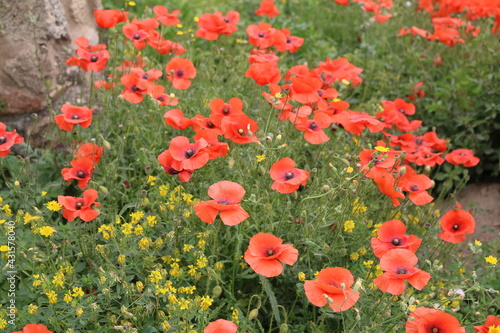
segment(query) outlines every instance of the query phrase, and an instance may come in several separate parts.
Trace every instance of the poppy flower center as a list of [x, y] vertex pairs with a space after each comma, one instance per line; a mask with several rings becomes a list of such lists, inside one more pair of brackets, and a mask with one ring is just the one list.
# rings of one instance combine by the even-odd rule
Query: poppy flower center
[[230, 204], [227, 200], [223, 199], [216, 202], [219, 204], [226, 205]]
[[287, 37], [287, 41], [285, 42], [290, 43], [293, 41], [291, 39]]
[[224, 20], [224, 22], [228, 23], [231, 21], [227, 18], [222, 19]]
[[145, 73], [142, 77], [142, 78], [147, 80], [149, 78], [149, 74], [147, 73]]
[[228, 113], [229, 115], [230, 109], [228, 106], [225, 106], [224, 108], [223, 106], [222, 113], [227, 115]]
[[194, 155], [195, 151], [194, 149], [189, 149], [185, 151], [185, 157], [188, 158], [192, 157]]
[[323, 96], [323, 91], [319, 90], [317, 90], [318, 95], [321, 97]]
[[213, 128], [216, 126], [210, 121], [208, 121], [206, 125], [208, 128]]
[[424, 141], [420, 138], [417, 138], [415, 142], [416, 142], [417, 145], [421, 145], [423, 142]]
[[237, 132], [241, 135], [245, 134], [244, 133], [244, 130], [240, 128], [240, 130], [239, 128]]
[[133, 92], [137, 92], [140, 91], [140, 87], [139, 89], [138, 87], [134, 85], [134, 86], [131, 87], [131, 89]]
[[164, 101], [164, 97], [163, 96], [159, 96], [158, 98], [157, 96], [157, 100], [162, 101]]
[[80, 116], [76, 114], [73, 114], [71, 118], [74, 119], [80, 119]]
[[133, 35], [133, 39], [139, 40], [141, 38], [140, 34], [137, 33]]
[[180, 78], [182, 78], [184, 75], [184, 71], [182, 70], [177, 70], [176, 72], [176, 76]]
[[397, 273], [398, 275], [403, 274], [407, 274], [407, 269], [405, 268], [399, 268], [397, 271]]
[[1, 136], [0, 139], [0, 144], [3, 144], [7, 142], [7, 138], [3, 136]]
[[81, 170], [77, 172], [77, 177], [80, 178], [84, 178], [86, 174], [84, 171]]
[[96, 62], [98, 59], [98, 57], [94, 55], [94, 57], [93, 55], [90, 59], [91, 62]]
[[287, 172], [285, 175], [285, 179], [288, 180], [292, 179], [293, 177], [294, 179], [294, 173], [290, 172]]
[[399, 109], [400, 112], [404, 114], [405, 112], [405, 110], [403, 109]]
[[411, 191], [415, 192], [416, 191], [418, 190], [418, 185], [415, 184], [411, 186]]
[[311, 122], [309, 126], [311, 130], [312, 129], [313, 130], [317, 128], [319, 126], [315, 123], [317, 122], [312, 121], [314, 122]]
[[460, 225], [457, 224], [453, 225], [453, 229], [456, 230], [460, 229], [459, 228], [459, 226]]
[[78, 211], [79, 210], [82, 208], [83, 204], [84, 203], [80, 201], [76, 203], [75, 207]]
[[468, 154], [461, 152], [457, 154], [461, 156], [465, 156]]
[[266, 255], [269, 256], [273, 256], [275, 254], [275, 250], [273, 249], [267, 249], [266, 251]]
[[436, 327], [432, 327], [430, 331], [432, 333], [438, 333], [442, 331], [440, 329]]
[[262, 38], [266, 35], [262, 32], [260, 32], [258, 35], [259, 38]]
[[402, 241], [400, 238], [394, 238], [391, 243], [395, 246], [397, 246], [401, 245]]

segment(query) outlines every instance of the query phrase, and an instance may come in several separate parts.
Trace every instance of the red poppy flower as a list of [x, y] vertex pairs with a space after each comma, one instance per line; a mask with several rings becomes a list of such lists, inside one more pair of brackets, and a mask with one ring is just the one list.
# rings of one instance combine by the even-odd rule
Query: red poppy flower
[[291, 193], [297, 190], [301, 185], [305, 186], [309, 177], [310, 173], [307, 171], [301, 169], [295, 168], [295, 163], [290, 157], [286, 157], [274, 163], [270, 169], [270, 175], [274, 182], [271, 187], [271, 189], [276, 190], [281, 193]]
[[84, 37], [79, 37], [73, 42], [80, 47], [74, 51], [78, 57], [72, 57], [66, 60], [66, 66], [77, 66], [81, 67], [85, 71], [89, 71], [100, 72], [106, 67], [108, 59], [110, 58], [110, 54], [106, 49], [106, 44], [90, 45], [88, 39]]
[[434, 185], [431, 179], [425, 175], [421, 174], [417, 174], [415, 170], [406, 164], [405, 166], [400, 167], [398, 171], [402, 170], [404, 167], [405, 172], [399, 179], [398, 183], [398, 187], [402, 190], [409, 193], [409, 199], [416, 205], [424, 205], [431, 202], [434, 198], [428, 194], [426, 190], [431, 188]]
[[68, 184], [74, 179], [78, 180], [78, 187], [82, 189], [87, 188], [94, 168], [94, 163], [92, 159], [83, 157], [72, 161], [71, 164], [72, 168], [65, 168], [60, 171], [62, 175], [64, 180], [68, 182]]
[[254, 49], [251, 50], [251, 54], [249, 57], [249, 62], [250, 64], [255, 63], [271, 63], [276, 66], [277, 66], [279, 58], [275, 53], [270, 50]]
[[325, 113], [320, 111], [315, 111], [313, 119], [303, 118], [298, 118], [295, 123], [295, 127], [299, 130], [304, 132], [304, 139], [312, 144], [320, 144], [328, 141], [331, 139], [324, 133], [323, 129], [328, 128], [331, 124], [329, 116]]
[[238, 328], [236, 324], [230, 321], [222, 319], [218, 319], [218, 320], [212, 322], [207, 325], [203, 332], [204, 333], [236, 333]]
[[380, 268], [386, 272], [384, 274], [374, 279], [373, 281], [383, 292], [387, 292], [393, 295], [400, 295], [405, 291], [406, 287], [405, 279], [414, 287], [419, 290], [426, 286], [431, 277], [430, 274], [415, 267], [414, 266], [418, 263], [418, 259], [412, 251], [405, 249], [392, 249], [383, 255], [380, 260]]
[[255, 80], [258, 85], [265, 85], [269, 84], [276, 83], [280, 80], [281, 74], [279, 70], [275, 64], [267, 62], [268, 63], [252, 63], [249, 69], [245, 73], [245, 77], [250, 78]]
[[475, 230], [475, 221], [471, 213], [462, 209], [461, 210], [462, 205], [458, 203], [455, 205], [456, 209], [449, 211], [441, 217], [441, 226], [442, 230], [439, 236], [444, 241], [456, 244], [465, 241], [466, 238], [465, 234], [473, 234]]
[[205, 223], [212, 224], [219, 213], [222, 221], [225, 225], [233, 226], [239, 224], [249, 217], [249, 214], [243, 209], [239, 203], [243, 198], [246, 192], [242, 186], [236, 183], [229, 181], [221, 181], [211, 185], [208, 190], [208, 195], [214, 200], [204, 201], [193, 206], [197, 216]]
[[428, 332], [459, 333], [466, 333], [465, 328], [460, 326], [459, 321], [453, 316], [440, 310], [422, 307], [419, 307], [409, 315], [406, 325], [406, 333], [424, 333]]
[[[279, 52], [283, 52], [288, 51], [291, 53], [298, 51], [303, 44], [304, 42], [304, 38], [293, 36], [291, 36], [289, 29], [284, 28], [279, 31], [284, 34], [285, 38], [286, 39], [281, 39], [281, 38], [276, 40], [274, 45], [277, 51]], [[282, 41], [282, 43], [279, 42]]]
[[141, 21], [133, 18], [132, 22], [123, 26], [122, 30], [126, 37], [130, 39], [136, 49], [142, 49], [148, 44], [148, 39], [152, 36], [153, 32], [159, 25], [159, 21], [153, 18], [149, 18]]
[[166, 7], [159, 5], [153, 7], [153, 10], [156, 15], [156, 19], [161, 23], [167, 26], [173, 26], [180, 23], [180, 19], [178, 17], [179, 13], [180, 15], [180, 10], [173, 10], [170, 14], [169, 11]]
[[172, 175], [177, 175], [179, 179], [181, 182], [185, 182], [189, 181], [191, 177], [194, 170], [190, 170], [182, 169], [179, 170], [174, 168], [172, 165], [177, 161], [173, 159], [171, 154], [169, 150], [166, 150], [160, 154], [157, 159], [164, 169], [165, 172]]
[[243, 108], [243, 102], [240, 98], [232, 97], [227, 104], [224, 100], [219, 98], [215, 99], [210, 102], [210, 111], [211, 109], [210, 117], [212, 121], [215, 125], [220, 127], [222, 123], [222, 118], [240, 115], [244, 115]]
[[392, 173], [387, 172], [384, 175], [373, 178], [373, 180], [377, 185], [380, 192], [390, 197], [392, 201], [394, 207], [401, 205], [398, 199], [405, 199], [405, 195], [398, 189], [396, 187], [396, 180]]
[[100, 203], [95, 202], [98, 196], [98, 192], [93, 189], [88, 189], [83, 192], [83, 198], [79, 198], [70, 196], [58, 196], [58, 203], [63, 206], [62, 216], [69, 221], [73, 221], [79, 216], [83, 221], [88, 222], [96, 218], [100, 213], [93, 208], [100, 206]]
[[31, 323], [32, 324], [27, 324], [27, 325], [23, 327], [22, 331], [17, 331], [11, 333], [53, 333], [52, 331], [48, 330], [48, 329], [45, 325], [41, 324]]
[[358, 136], [360, 135], [364, 128], [368, 128], [371, 133], [381, 132], [385, 127], [384, 123], [381, 122], [374, 117], [370, 115], [365, 112], [359, 111], [346, 110], [340, 113], [336, 114], [331, 117], [331, 120], [335, 123], [341, 124], [345, 130]]
[[320, 62], [318, 68], [311, 70], [311, 75], [315, 76], [323, 81], [326, 85], [334, 84], [338, 81], [346, 80], [351, 81], [351, 85], [355, 86], [361, 83], [362, 79], [358, 76], [364, 69], [357, 67], [353, 65], [345, 58], [340, 58], [333, 60], [327, 58], [325, 62]]
[[125, 22], [129, 19], [127, 17], [128, 13], [120, 10], [112, 9], [108, 9], [106, 10], [95, 10], [93, 14], [95, 18], [96, 23], [99, 27], [107, 29], [115, 27], [119, 22]]
[[452, 151], [445, 156], [445, 160], [449, 163], [455, 165], [462, 165], [465, 167], [473, 167], [477, 165], [479, 163], [480, 159], [474, 156], [472, 150], [464, 149], [458, 149]]
[[183, 136], [177, 136], [170, 141], [169, 150], [171, 155], [174, 160], [172, 163], [172, 167], [177, 170], [195, 170], [204, 166], [209, 161], [209, 153], [206, 148], [208, 145], [207, 141], [203, 139], [198, 140], [194, 143], [190, 143], [188, 138]]
[[[250, 44], [256, 47], [263, 49], [269, 48], [271, 46], [275, 43], [274, 35], [277, 30], [271, 26], [273, 25], [266, 23], [262, 22], [257, 25], [254, 24], [247, 27], [246, 32], [248, 36], [248, 40]], [[283, 39], [286, 38], [283, 33]]]
[[323, 84], [322, 81], [314, 77], [291, 77], [292, 84], [287, 86], [291, 91], [291, 99], [303, 104], [312, 103], [316, 102], [321, 98], [318, 92], [321, 88]]
[[144, 97], [143, 95], [155, 84], [147, 80], [142, 79], [138, 74], [134, 73], [129, 73], [131, 74], [126, 74], [121, 77], [120, 81], [126, 88], [121, 92], [121, 96], [130, 103], [137, 104], [143, 101]]
[[262, 94], [271, 105], [275, 108], [279, 110], [287, 110], [292, 108], [292, 106], [289, 102], [289, 98], [286, 94], [282, 92], [282, 87], [276, 84], [271, 84], [269, 85], [270, 93], [264, 92], [262, 92]]
[[74, 156], [75, 159], [84, 158], [86, 158], [92, 160], [94, 165], [98, 164], [103, 153], [104, 149], [104, 147], [100, 147], [97, 145], [93, 143], [84, 143], [79, 147], [77, 152]]
[[55, 120], [60, 129], [67, 131], [72, 131], [76, 123], [83, 127], [87, 128], [91, 125], [92, 119], [92, 113], [94, 109], [90, 109], [86, 107], [81, 107], [75, 106], [68, 104], [64, 104], [61, 109], [62, 115], [53, 116]]
[[258, 126], [257, 122], [252, 119], [244, 114], [228, 117], [224, 117], [221, 123], [221, 128], [226, 139], [229, 139], [237, 143], [242, 144], [250, 143], [259, 141], [255, 134], [258, 130]]
[[194, 139], [197, 140], [201, 138], [205, 139], [210, 145], [218, 142], [218, 136], [224, 135], [222, 129], [214, 123], [212, 118], [206, 118], [202, 115], [199, 114], [194, 117], [190, 119], [193, 127], [193, 131], [196, 132]]
[[328, 304], [334, 312], [340, 312], [345, 311], [352, 307], [357, 301], [359, 299], [360, 293], [350, 288], [354, 283], [354, 278], [350, 271], [344, 268], [338, 267], [333, 268], [329, 267], [320, 271], [316, 277], [316, 281], [306, 280], [304, 284], [305, 293], [309, 301], [315, 306], [322, 307]]
[[193, 63], [189, 59], [176, 57], [170, 60], [170, 61], [166, 66], [166, 78], [171, 82], [173, 87], [177, 89], [182, 90], [189, 88], [191, 84], [190, 78], [191, 79], [196, 77], [196, 69]]
[[198, 25], [200, 29], [196, 31], [196, 35], [201, 38], [208, 40], [217, 40], [220, 35], [232, 35], [233, 32], [237, 30], [236, 24], [239, 22], [240, 18], [239, 12], [235, 11], [229, 11], [226, 16], [223, 16], [221, 12], [216, 12], [213, 14], [202, 14], [199, 18]]
[[384, 254], [393, 249], [399, 248], [411, 250], [414, 254], [423, 241], [414, 235], [405, 235], [406, 229], [404, 223], [399, 220], [391, 220], [382, 224], [382, 225], [378, 230], [378, 238], [371, 238], [371, 243], [375, 256], [380, 259]]
[[[304, 105], [303, 106], [297, 107], [292, 107], [283, 109], [278, 115], [278, 118], [282, 121], [288, 120], [292, 123], [294, 124], [301, 119], [308, 119], [308, 116], [312, 113], [312, 109], [310, 106]], [[305, 124], [305, 128], [307, 128], [307, 124]]]
[[0, 122], [0, 157], [3, 157], [8, 155], [11, 151], [11, 147], [15, 144], [19, 144], [23, 142], [24, 142], [24, 138], [18, 134], [17, 134], [15, 129], [11, 132], [7, 132], [6, 130], [6, 126], [4, 123]]
[[193, 123], [191, 119], [184, 117], [184, 113], [181, 110], [177, 109], [173, 109], [169, 111], [168, 111], [164, 114], [165, 122], [168, 125], [176, 129], [185, 129], [191, 126], [193, 126]]
[[284, 269], [281, 263], [292, 265], [298, 260], [298, 250], [294, 248], [292, 244], [282, 244], [282, 239], [266, 233], [259, 233], [250, 238], [249, 246], [244, 255], [244, 259], [257, 274], [267, 277], [274, 277], [280, 275]]
[[149, 89], [148, 94], [155, 99], [160, 106], [176, 106], [178, 103], [178, 98], [174, 97], [172, 97], [164, 92], [165, 91], [165, 87], [161, 85], [154, 85], [153, 87]]
[[422, 82], [417, 82], [419, 83], [415, 84], [413, 88], [411, 89], [411, 93], [408, 97], [408, 99], [412, 100], [416, 100], [418, 98], [416, 97], [421, 98], [425, 97], [425, 91], [419, 88], [425, 84]]
[[498, 331], [500, 330], [500, 318], [492, 315], [488, 315], [484, 324], [485, 325], [474, 326], [474, 332], [482, 333], [486, 333]]
[[[390, 149], [386, 152], [381, 152], [375, 149], [371, 149], [369, 150], [365, 149], [359, 154], [361, 170], [366, 174], [364, 175], [368, 178], [373, 179], [386, 176], [388, 172], [390, 172], [397, 167], [398, 158], [402, 151], [399, 151]], [[377, 144], [378, 146], [385, 147], [385, 143], [382, 145]]]
[[275, 7], [275, 2], [272, 0], [264, 0], [260, 2], [260, 6], [256, 11], [255, 9], [255, 14], [258, 16], [267, 16], [271, 18], [276, 16], [279, 15], [280, 11]]

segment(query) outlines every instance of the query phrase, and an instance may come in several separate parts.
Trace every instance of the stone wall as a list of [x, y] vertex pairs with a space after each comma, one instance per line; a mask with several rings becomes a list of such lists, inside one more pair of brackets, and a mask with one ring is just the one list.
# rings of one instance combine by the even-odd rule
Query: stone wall
[[72, 45], [72, 41], [81, 36], [87, 37], [92, 44], [96, 44], [98, 40], [98, 34], [93, 15], [93, 11], [101, 8], [101, 0], [0, 0], [0, 121], [6, 123], [8, 130], [16, 129], [24, 135], [31, 126], [31, 114], [36, 112], [39, 116], [39, 126], [35, 127], [39, 133], [49, 122], [47, 108], [48, 96], [55, 100], [75, 80], [70, 78], [73, 69], [68, 69], [65, 62], [71, 55], [76, 46]]

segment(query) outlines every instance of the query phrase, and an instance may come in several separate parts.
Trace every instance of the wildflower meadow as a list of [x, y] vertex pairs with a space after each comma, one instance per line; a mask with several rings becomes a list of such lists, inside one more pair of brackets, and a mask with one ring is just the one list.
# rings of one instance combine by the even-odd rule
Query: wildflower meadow
[[[118, 332], [291, 332], [500, 332], [500, 278], [497, 261], [500, 239], [486, 243], [478, 237], [474, 214], [457, 201], [457, 194], [468, 181], [498, 175], [499, 92], [500, 2], [496, 0], [393, 1], [389, 0], [107, 1], [94, 14], [101, 38], [96, 44], [83, 36], [73, 41], [73, 53], [62, 65], [80, 72], [80, 94], [66, 96], [62, 103], [49, 103], [50, 124], [43, 149], [33, 147], [30, 134], [0, 122], [0, 261], [1, 265], [0, 332]], [[39, 114], [32, 114], [33, 126], [38, 126]]]

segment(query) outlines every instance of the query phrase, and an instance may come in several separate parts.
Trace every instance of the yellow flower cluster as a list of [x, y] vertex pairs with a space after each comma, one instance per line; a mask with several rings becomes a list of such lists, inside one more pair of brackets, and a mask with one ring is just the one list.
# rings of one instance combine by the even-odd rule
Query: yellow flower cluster
[[355, 228], [355, 224], [353, 220], [349, 220], [344, 222], [344, 232], [351, 233], [352, 233], [353, 229]]

